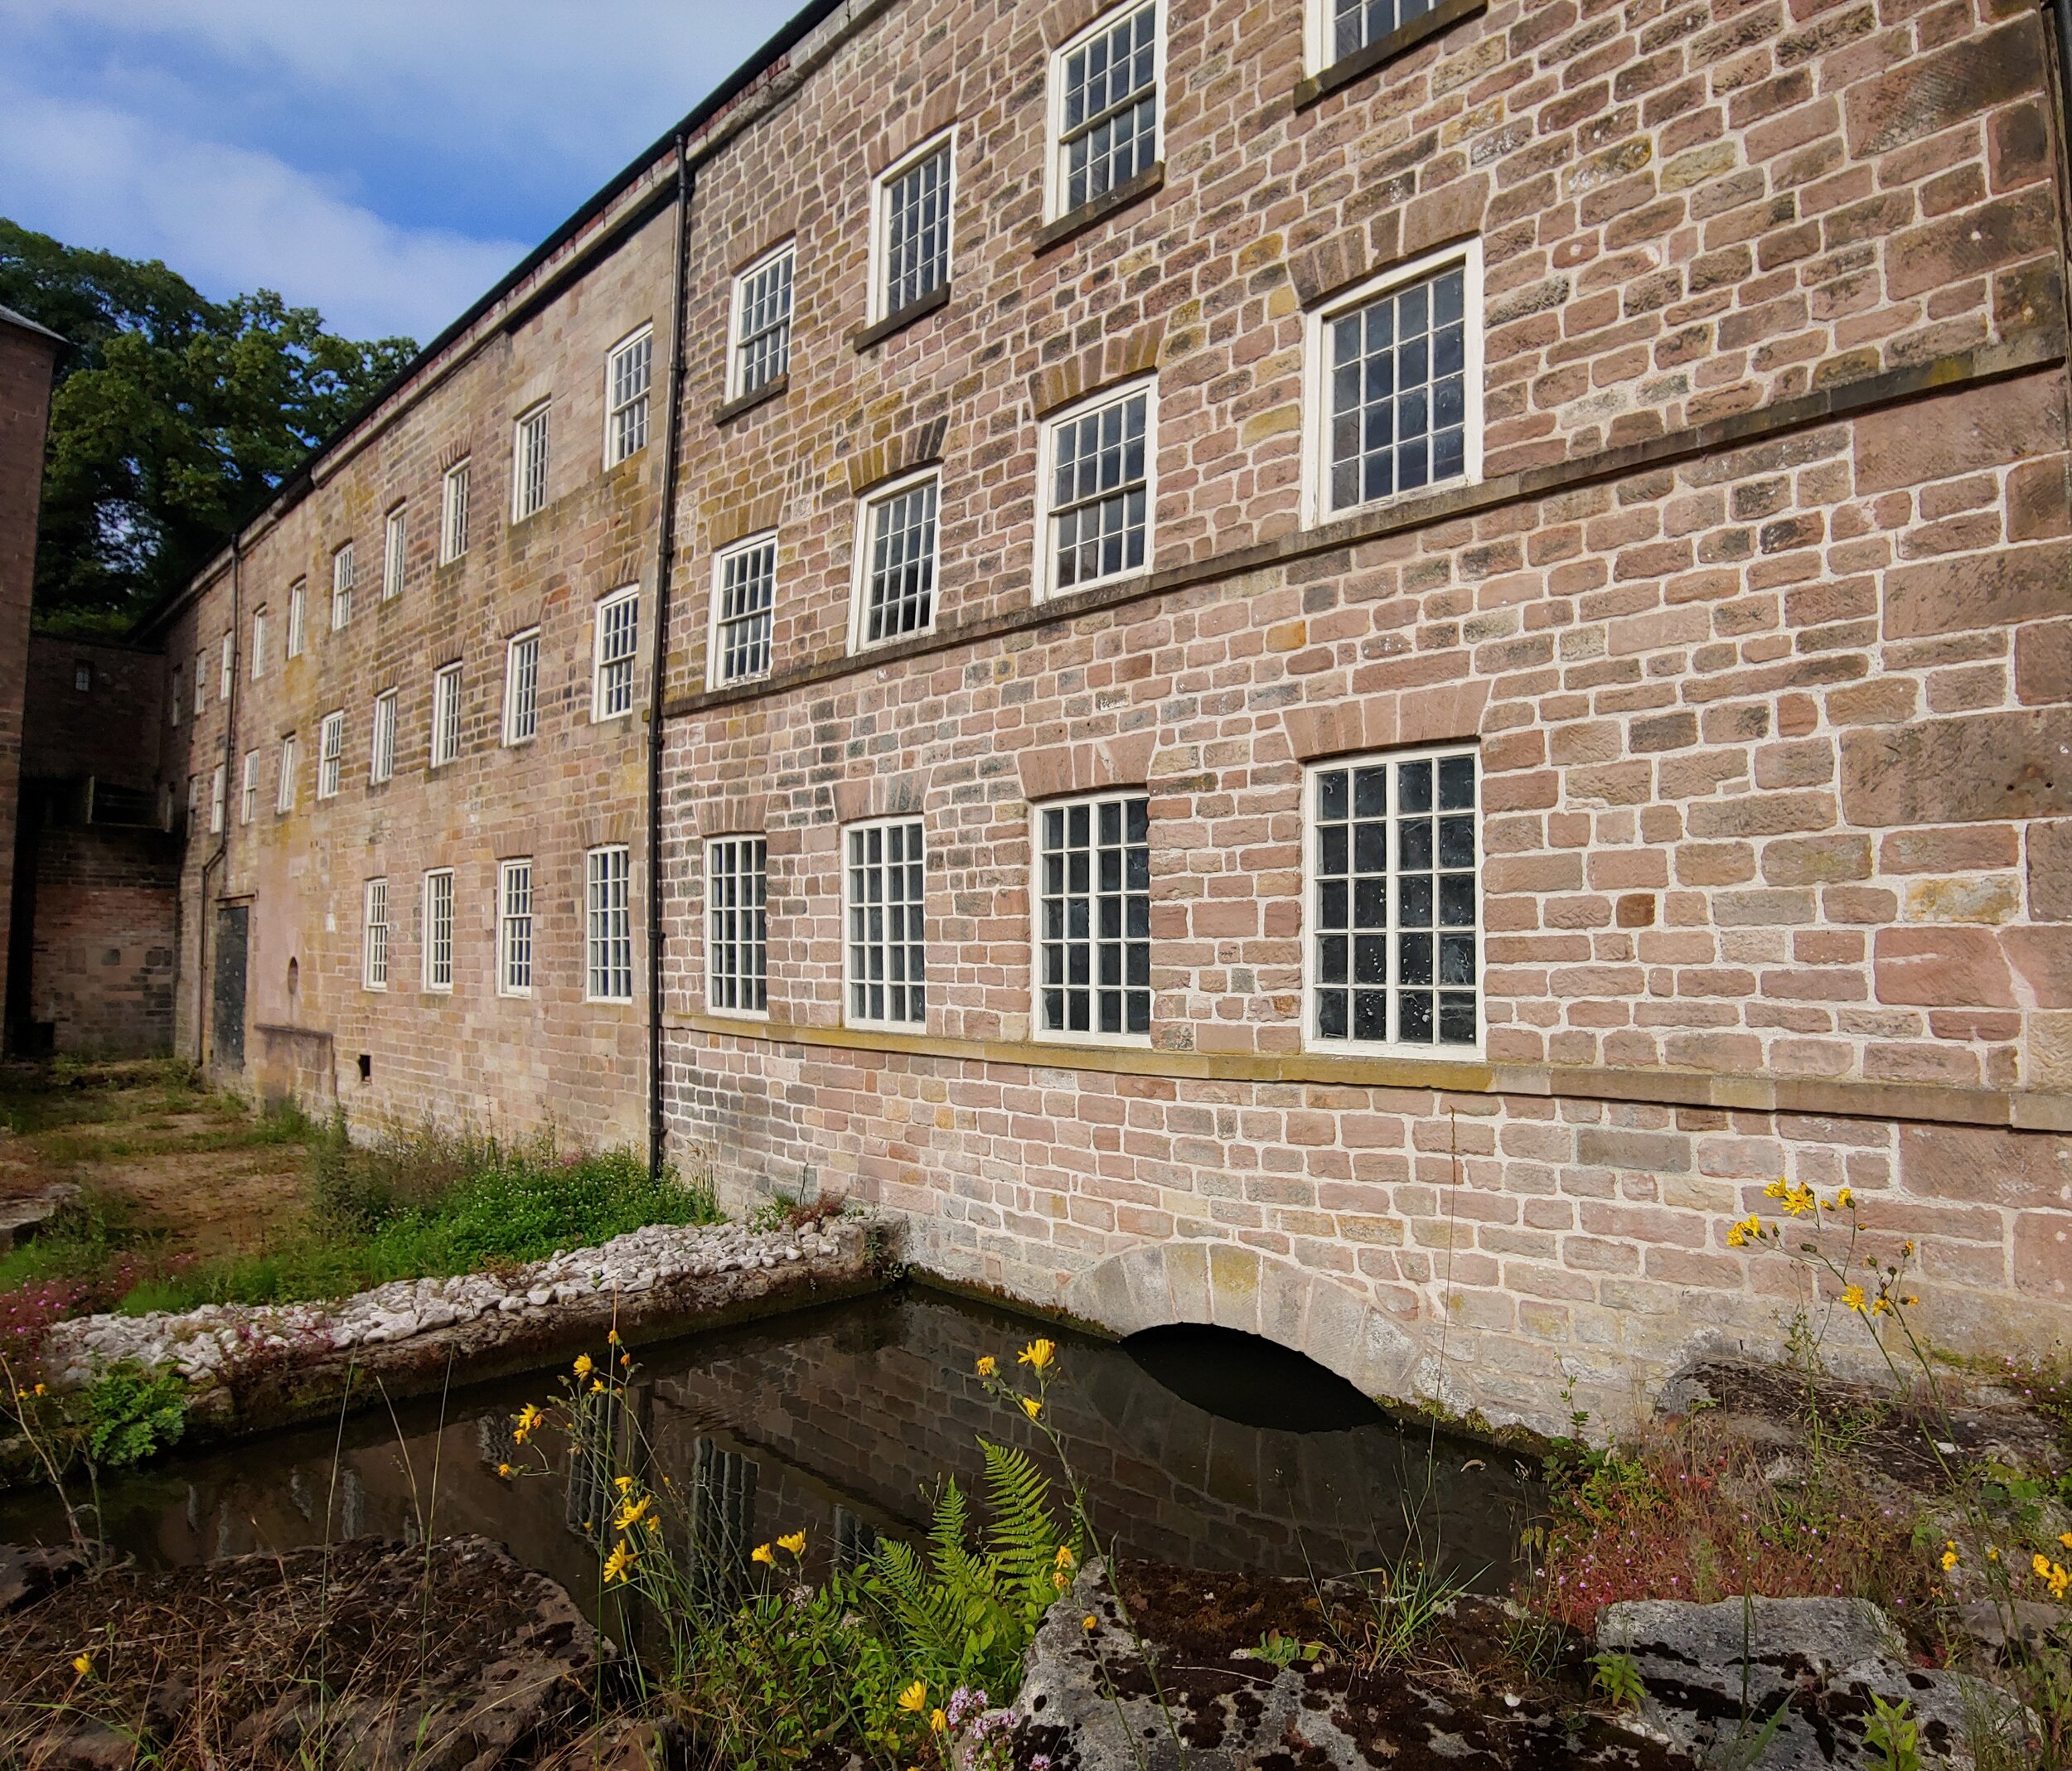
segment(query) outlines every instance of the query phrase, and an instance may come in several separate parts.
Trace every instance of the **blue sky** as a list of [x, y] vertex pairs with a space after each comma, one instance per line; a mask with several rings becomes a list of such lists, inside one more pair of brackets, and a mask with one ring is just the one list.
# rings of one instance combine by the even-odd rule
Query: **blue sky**
[[271, 287], [349, 335], [432, 336], [637, 152], [662, 133], [776, 30], [801, 0], [0, 0], [0, 215], [73, 244], [163, 260], [213, 297]]

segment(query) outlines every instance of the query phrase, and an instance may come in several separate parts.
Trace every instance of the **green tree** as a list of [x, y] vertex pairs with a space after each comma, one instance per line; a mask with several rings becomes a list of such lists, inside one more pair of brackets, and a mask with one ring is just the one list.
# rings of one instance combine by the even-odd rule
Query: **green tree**
[[164, 264], [69, 246], [0, 218], [0, 302], [63, 336], [75, 348], [61, 363], [52, 405], [41, 515], [35, 598], [45, 625], [120, 627], [182, 587], [311, 451], [416, 353], [409, 338], [354, 342], [326, 331], [316, 309], [289, 307], [270, 290], [212, 302]]

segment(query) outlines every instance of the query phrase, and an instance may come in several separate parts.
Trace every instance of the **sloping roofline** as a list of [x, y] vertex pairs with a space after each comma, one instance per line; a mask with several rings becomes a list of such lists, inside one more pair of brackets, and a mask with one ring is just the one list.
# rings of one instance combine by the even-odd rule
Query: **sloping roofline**
[[3, 305], [0, 305], [0, 322], [51, 341], [65, 350], [72, 348], [70, 341], [60, 334], [30, 319], [18, 312]]

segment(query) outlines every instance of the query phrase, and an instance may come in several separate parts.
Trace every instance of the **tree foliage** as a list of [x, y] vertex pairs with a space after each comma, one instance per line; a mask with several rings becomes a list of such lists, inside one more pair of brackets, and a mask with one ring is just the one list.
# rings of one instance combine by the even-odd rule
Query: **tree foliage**
[[327, 332], [317, 309], [290, 307], [270, 290], [213, 302], [163, 264], [71, 247], [0, 218], [0, 302], [64, 336], [74, 348], [61, 361], [52, 404], [40, 522], [35, 605], [46, 624], [120, 627], [177, 591], [303, 458], [416, 352], [409, 338], [355, 342]]

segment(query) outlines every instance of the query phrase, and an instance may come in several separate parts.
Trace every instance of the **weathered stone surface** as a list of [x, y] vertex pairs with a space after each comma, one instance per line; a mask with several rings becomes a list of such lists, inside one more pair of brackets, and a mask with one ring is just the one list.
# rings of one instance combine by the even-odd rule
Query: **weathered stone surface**
[[2072, 708], [2058, 707], [2030, 712], [1992, 714], [1847, 732], [1842, 739], [1842, 806], [1848, 822], [1869, 828], [2061, 816], [2072, 811]]
[[2011, 1007], [2016, 1000], [2005, 956], [1996, 936], [1989, 930], [1951, 926], [1879, 930], [1875, 944], [1875, 975], [1877, 1000], [1885, 1003], [1939, 1007]]
[[2064, 615], [2072, 596], [2072, 545], [2055, 541], [2004, 549], [1982, 560], [1969, 558], [1949, 559], [1895, 568], [1886, 578], [1884, 625], [1889, 639], [1915, 638]]
[[2028, 826], [2026, 865], [2028, 914], [2036, 922], [2072, 922], [2072, 819], [2038, 820]]
[[0, 1545], [0, 1614], [32, 1603], [85, 1571], [92, 1564], [88, 1552], [70, 1546], [31, 1546]]
[[1909, 1193], [1929, 1198], [1974, 1201], [2013, 1207], [2042, 1207], [2072, 1210], [2072, 1137], [1958, 1126], [1911, 1125], [1902, 1129], [1899, 1141], [1900, 1178]]

